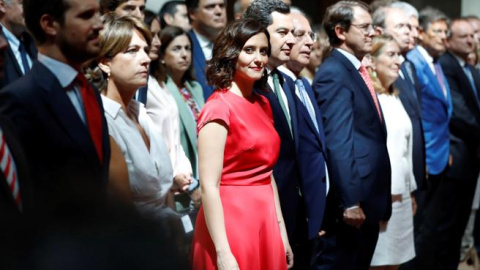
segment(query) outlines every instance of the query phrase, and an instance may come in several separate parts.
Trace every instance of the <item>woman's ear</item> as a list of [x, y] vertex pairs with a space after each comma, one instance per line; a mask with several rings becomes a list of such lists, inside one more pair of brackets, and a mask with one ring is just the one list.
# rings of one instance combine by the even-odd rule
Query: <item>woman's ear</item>
[[103, 72], [109, 77], [110, 77], [110, 74], [111, 70], [110, 65], [111, 61], [109, 60], [104, 60], [106, 59], [102, 60], [101, 60], [98, 65], [99, 67], [102, 71]]

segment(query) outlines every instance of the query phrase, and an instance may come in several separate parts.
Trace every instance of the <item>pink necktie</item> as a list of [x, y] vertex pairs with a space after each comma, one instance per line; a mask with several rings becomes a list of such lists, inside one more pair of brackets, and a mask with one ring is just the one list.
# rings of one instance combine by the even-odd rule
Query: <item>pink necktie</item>
[[17, 172], [14, 160], [6, 143], [5, 135], [0, 131], [0, 140], [1, 144], [0, 149], [0, 166], [8, 185], [14, 199], [16, 205], [21, 211], [21, 199], [18, 180], [17, 179]]
[[382, 120], [382, 119], [380, 107], [377, 96], [374, 89], [373, 84], [369, 75], [368, 72], [364, 66], [361, 66], [359, 69], [360, 74], [365, 82], [369, 90], [376, 107], [380, 120], [381, 122]]

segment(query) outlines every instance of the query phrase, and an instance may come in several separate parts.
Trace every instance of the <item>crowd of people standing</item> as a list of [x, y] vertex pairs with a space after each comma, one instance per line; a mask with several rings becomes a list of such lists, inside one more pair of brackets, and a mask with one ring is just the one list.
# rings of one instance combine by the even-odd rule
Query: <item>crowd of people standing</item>
[[437, 8], [425, 7], [419, 11], [409, 3], [393, 0], [375, 0], [370, 5], [358, 0], [339, 0], [326, 9], [321, 26], [313, 25], [309, 17], [288, 0], [237, 0], [234, 6], [235, 20], [227, 23], [225, 0], [169, 0], [157, 11], [145, 10], [145, 0], [0, 0], [0, 227], [0, 269], [242, 269], [255, 270], [308, 269], [337, 270], [458, 269], [459, 263], [475, 261], [475, 215], [479, 205], [480, 135], [480, 19], [476, 16], [449, 18]]

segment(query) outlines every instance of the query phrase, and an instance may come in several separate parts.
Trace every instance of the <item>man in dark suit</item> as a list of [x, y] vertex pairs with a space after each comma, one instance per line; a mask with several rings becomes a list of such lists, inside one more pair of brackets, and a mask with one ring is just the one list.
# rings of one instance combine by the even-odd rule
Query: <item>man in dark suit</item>
[[188, 33], [192, 42], [192, 50], [193, 64], [196, 79], [202, 87], [205, 100], [212, 94], [215, 89], [207, 83], [205, 72], [206, 66], [206, 61], [210, 60], [212, 55], [213, 43], [215, 39], [226, 25], [227, 20], [226, 15], [226, 11], [225, 0], [185, 0], [192, 28]]
[[393, 7], [384, 7], [379, 9], [372, 15], [374, 24], [379, 27], [380, 32], [390, 35], [394, 38], [401, 50], [403, 62], [399, 73], [399, 77], [395, 83], [395, 87], [399, 90], [399, 96], [402, 103], [409, 116], [412, 123], [413, 139], [413, 168], [418, 190], [422, 190], [423, 184], [426, 176], [425, 169], [425, 145], [421, 120], [420, 99], [420, 93], [419, 88], [414, 84], [417, 80], [414, 67], [412, 63], [405, 59], [407, 53], [411, 48], [414, 41], [411, 31], [411, 27], [407, 14], [401, 9]]
[[[271, 53], [268, 64], [268, 92], [258, 91], [269, 100], [273, 114], [275, 127], [281, 139], [280, 154], [273, 171], [274, 176], [277, 184], [281, 207], [289, 239], [292, 244], [293, 251], [299, 253], [295, 247], [296, 243], [296, 225], [305, 226], [305, 208], [303, 204], [302, 194], [305, 194], [301, 183], [297, 152], [299, 148], [299, 126], [297, 116], [297, 107], [294, 97], [294, 85], [292, 80], [277, 69], [290, 59], [291, 50], [295, 42], [293, 35], [293, 24], [290, 14], [290, 8], [280, 0], [256, 0], [249, 6], [244, 14], [244, 18], [256, 20], [266, 27], [270, 35]], [[294, 253], [295, 258], [298, 255]]]
[[299, 75], [310, 60], [310, 52], [316, 38], [306, 17], [300, 10], [291, 13], [294, 29], [293, 34], [297, 42], [292, 46], [289, 62], [277, 68], [285, 74], [284, 78], [296, 87], [290, 88], [297, 109], [298, 129], [298, 139], [297, 158], [300, 174], [300, 192], [296, 193], [299, 199], [298, 208], [296, 215], [296, 222], [291, 244], [295, 258], [294, 269], [309, 269], [311, 265], [311, 255], [320, 252], [312, 248], [318, 247], [317, 243], [322, 235], [321, 228], [326, 201], [328, 178], [326, 167], [325, 141], [321, 113], [316, 103], [313, 91], [307, 80]]
[[450, 25], [450, 33], [446, 42], [447, 52], [440, 56], [439, 60], [450, 88], [452, 99], [453, 110], [450, 122], [450, 150], [453, 161], [446, 174], [445, 184], [449, 191], [443, 202], [449, 207], [444, 207], [440, 215], [437, 233], [437, 243], [443, 247], [438, 250], [438, 269], [457, 269], [460, 258], [459, 250], [461, 246], [461, 240], [469, 218], [480, 167], [480, 77], [476, 69], [471, 65], [467, 64], [468, 55], [474, 50], [474, 31], [467, 19], [454, 19]]
[[368, 7], [364, 2], [341, 1], [327, 8], [323, 23], [333, 49], [330, 55], [319, 68], [312, 84], [322, 114], [326, 141], [327, 162], [331, 177], [332, 189], [327, 199], [327, 207], [324, 219], [324, 228], [326, 232], [323, 251], [316, 259], [316, 269], [368, 269], [377, 242], [379, 230], [379, 222], [388, 220], [391, 214], [391, 174], [390, 163], [386, 145], [386, 130], [381, 109], [369, 77], [361, 63], [364, 56], [370, 52], [374, 31]]
[[73, 225], [84, 217], [90, 217], [102, 209], [105, 198], [110, 151], [107, 126], [99, 93], [89, 86], [81, 72], [81, 64], [100, 53], [99, 32], [103, 27], [99, 14], [99, 6], [97, 0], [64, 0], [63, 4], [56, 0], [24, 0], [23, 4], [27, 27], [35, 38], [41, 52], [30, 73], [6, 87], [0, 91], [0, 113], [14, 123], [18, 138], [23, 147], [28, 164], [28, 172], [33, 180], [33, 186], [35, 213], [39, 223], [64, 222]]
[[4, 0], [3, 5], [6, 11], [6, 15], [0, 20], [2, 28], [0, 35], [8, 41], [9, 45], [5, 57], [5, 65], [4, 78], [0, 80], [0, 89], [21, 77], [30, 70], [34, 60], [36, 59], [37, 51], [33, 39], [26, 31], [21, 0]]

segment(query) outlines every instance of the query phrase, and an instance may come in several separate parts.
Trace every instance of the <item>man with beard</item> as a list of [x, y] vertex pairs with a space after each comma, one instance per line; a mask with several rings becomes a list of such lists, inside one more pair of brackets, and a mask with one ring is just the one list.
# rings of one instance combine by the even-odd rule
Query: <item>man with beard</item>
[[365, 68], [361, 64], [363, 57], [371, 51], [374, 29], [368, 7], [365, 3], [354, 1], [341, 1], [327, 8], [323, 23], [333, 49], [330, 55], [319, 68], [312, 83], [323, 118], [326, 143], [327, 161], [331, 179], [332, 188], [327, 199], [327, 207], [323, 223], [326, 234], [322, 253], [316, 258], [316, 269], [369, 269], [371, 259], [373, 255], [379, 234], [379, 222], [388, 220], [391, 214], [391, 173], [389, 157], [386, 144], [387, 133], [381, 109], [370, 78]]
[[38, 60], [33, 65], [29, 73], [0, 91], [0, 113], [14, 123], [18, 138], [23, 147], [28, 164], [28, 172], [33, 180], [33, 186], [35, 214], [38, 224], [66, 224], [75, 225], [80, 220], [85, 221], [102, 210], [105, 201], [110, 149], [107, 126], [99, 93], [90, 87], [81, 71], [81, 67], [84, 62], [94, 57], [100, 52], [99, 33], [103, 26], [100, 17], [98, 0], [25, 0], [23, 4], [27, 27], [35, 39], [39, 50]]
[[5, 55], [5, 70], [3, 75], [3, 79], [0, 79], [0, 89], [21, 77], [30, 70], [34, 60], [36, 59], [37, 51], [32, 38], [26, 31], [22, 4], [22, 0], [4, 0], [3, 4], [6, 10], [5, 16], [0, 21], [2, 28], [0, 35], [8, 41], [9, 46]]
[[225, 27], [227, 22], [225, 0], [185, 0], [192, 28], [188, 33], [192, 41], [192, 46], [193, 68], [194, 66], [196, 80], [201, 84], [205, 100], [212, 94], [214, 90], [212, 86], [208, 85], [207, 82], [205, 73], [206, 63], [212, 57], [213, 42], [219, 34], [221, 30]]

